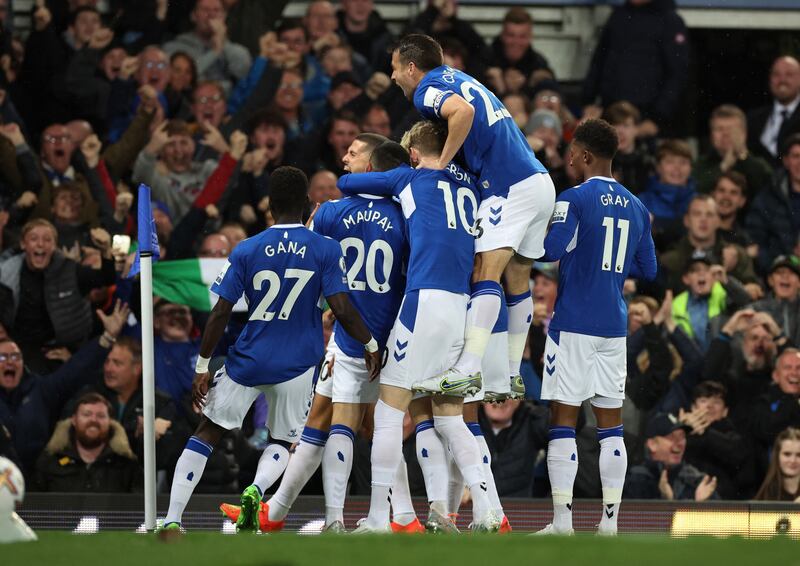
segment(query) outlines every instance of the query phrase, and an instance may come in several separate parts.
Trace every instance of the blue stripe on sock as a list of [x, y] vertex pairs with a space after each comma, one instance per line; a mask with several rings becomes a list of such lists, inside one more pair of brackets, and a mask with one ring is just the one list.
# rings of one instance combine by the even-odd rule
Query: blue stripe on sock
[[426, 430], [434, 428], [434, 422], [431, 418], [431, 420], [426, 420], [421, 422], [416, 425], [415, 434], [418, 434]]
[[506, 301], [509, 307], [514, 306], [521, 303], [527, 299], [530, 300], [531, 296], [530, 290], [520, 294], [514, 295], [505, 295]]
[[328, 438], [329, 434], [321, 430], [305, 426], [301, 436], [301, 441], [319, 446], [324, 446]]
[[498, 298], [502, 297], [502, 293], [500, 291], [492, 290], [482, 290], [484, 291], [473, 292], [470, 297], [472, 301], [473, 300], [478, 297], [483, 296], [497, 296]]
[[571, 438], [575, 439], [576, 435], [575, 429], [573, 427], [559, 426], [554, 427], [550, 427], [548, 435], [549, 440], [564, 439]]
[[466, 424], [467, 426], [474, 436], [483, 436], [483, 433], [478, 422], [467, 422]]
[[492, 330], [492, 334], [502, 333], [508, 331], [508, 310], [505, 296], [501, 294], [501, 303], [499, 312], [497, 320]]
[[352, 441], [354, 441], [354, 431], [345, 425], [340, 424], [336, 424], [331, 426], [330, 432], [330, 436], [337, 435], [343, 435], [348, 437]]
[[499, 283], [491, 280], [484, 280], [472, 284], [471, 289], [471, 295], [473, 298], [482, 294], [496, 294], [498, 297], [503, 295], [503, 290]]
[[196, 452], [208, 458], [214, 449], [208, 444], [196, 436], [192, 436], [187, 442], [185, 449], [191, 450]]
[[618, 425], [620, 426], [605, 428], [597, 428], [597, 437], [598, 441], [611, 437], [623, 437], [623, 425]]

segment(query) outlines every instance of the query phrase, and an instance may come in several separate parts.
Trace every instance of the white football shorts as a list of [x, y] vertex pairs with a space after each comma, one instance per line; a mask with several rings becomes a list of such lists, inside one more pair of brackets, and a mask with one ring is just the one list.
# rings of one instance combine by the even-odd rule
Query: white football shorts
[[229, 378], [224, 365], [215, 375], [207, 396], [207, 402], [202, 413], [213, 422], [229, 430], [241, 427], [243, 420], [251, 406], [260, 393], [264, 392], [268, 405], [268, 416], [266, 425], [272, 438], [293, 443], [299, 441], [311, 404], [314, 373], [317, 366], [312, 367], [293, 379], [280, 383], [249, 387], [237, 383]]
[[507, 197], [493, 196], [482, 201], [478, 210], [479, 227], [476, 242], [476, 252], [483, 252], [510, 247], [517, 253], [527, 258], [535, 259], [544, 255], [544, 241], [548, 224], [552, 216], [555, 202], [555, 188], [548, 173], [537, 173], [511, 186]]
[[[366, 404], [377, 402], [379, 394], [379, 379], [369, 382], [369, 375], [364, 358], [357, 358], [349, 356], [341, 351], [331, 337], [325, 357], [325, 363], [316, 387], [316, 393], [331, 398], [334, 403]], [[333, 373], [330, 377], [327, 373], [327, 364], [333, 356]]]
[[569, 405], [578, 406], [584, 401], [599, 397], [622, 400], [625, 398], [625, 387], [627, 372], [626, 337], [615, 337], [607, 338], [561, 331], [550, 331], [546, 339], [542, 390], [541, 395], [542, 399], [553, 400]]
[[387, 342], [388, 360], [380, 375], [380, 383], [410, 390], [412, 384], [445, 371], [454, 365], [460, 354], [464, 344], [468, 295], [430, 289], [423, 289], [407, 293], [404, 297], [394, 326]]

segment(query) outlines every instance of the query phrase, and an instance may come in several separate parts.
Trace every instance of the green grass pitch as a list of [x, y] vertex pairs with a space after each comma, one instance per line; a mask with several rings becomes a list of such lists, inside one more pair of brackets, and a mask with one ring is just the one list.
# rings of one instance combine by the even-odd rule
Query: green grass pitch
[[521, 566], [530, 564], [538, 566], [626, 566], [678, 566], [723, 564], [727, 566], [745, 565], [784, 566], [800, 565], [800, 544], [785, 537], [765, 541], [704, 538], [674, 539], [664, 536], [625, 536], [609, 539], [586, 535], [571, 537], [532, 537], [514, 534], [507, 536], [490, 535], [453, 537], [416, 535], [372, 536], [300, 536], [292, 534], [262, 535], [243, 534], [234, 536], [205, 532], [191, 532], [178, 541], [168, 544], [160, 542], [155, 535], [109, 532], [92, 535], [76, 535], [66, 532], [39, 532], [39, 542], [0, 545], [0, 564], [32, 566], [99, 564], [106, 566], [212, 565], [221, 566], [356, 566], [367, 565], [440, 566], [476, 564], [482, 566]]

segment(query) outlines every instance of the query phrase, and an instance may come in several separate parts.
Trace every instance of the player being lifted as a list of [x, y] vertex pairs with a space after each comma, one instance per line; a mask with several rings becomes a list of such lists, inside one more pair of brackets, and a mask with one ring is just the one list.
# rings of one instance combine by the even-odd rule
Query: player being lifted
[[569, 162], [582, 184], [563, 192], [556, 203], [542, 261], [560, 261], [558, 294], [546, 341], [542, 398], [550, 400], [551, 421], [547, 459], [554, 509], [554, 520], [541, 533], [572, 534], [572, 490], [578, 467], [575, 428], [582, 402], [590, 400], [597, 422], [597, 434], [600, 445], [599, 468], [602, 486], [603, 514], [598, 529], [599, 534], [616, 534], [619, 509], [627, 465], [627, 456], [623, 439], [622, 410], [627, 372], [626, 365], [627, 308], [623, 295], [623, 284], [627, 277], [653, 279], [658, 271], [648, 211], [638, 198], [613, 179], [610, 167], [619, 142], [614, 128], [603, 120], [588, 120], [576, 129], [569, 154]]
[[[270, 176], [270, 208], [277, 224], [237, 245], [210, 290], [220, 295], [208, 321], [201, 344], [192, 391], [193, 406], [204, 415], [176, 464], [164, 530], [179, 530], [183, 511], [202, 474], [213, 447], [228, 430], [240, 427], [247, 411], [261, 391], [266, 395], [270, 408], [267, 426], [271, 445], [281, 446], [285, 451], [294, 442], [305, 421], [315, 371], [323, 354], [321, 303], [326, 299], [342, 327], [363, 346], [365, 361], [370, 379], [377, 377], [381, 361], [377, 342], [348, 298], [344, 259], [338, 242], [314, 233], [302, 226], [301, 219], [308, 206], [308, 181], [301, 171], [292, 167], [280, 167]], [[233, 306], [244, 293], [248, 303], [249, 319], [235, 344], [229, 349], [225, 364], [216, 374], [212, 384], [208, 370], [209, 358], [226, 328]], [[269, 482], [271, 457], [261, 455], [254, 483], [263, 491]]]
[[[399, 200], [406, 220], [410, 249], [407, 286], [398, 317], [388, 341], [389, 356], [380, 381], [380, 398], [375, 409], [372, 454], [372, 491], [369, 515], [355, 532], [384, 532], [389, 530], [389, 494], [402, 453], [402, 432], [404, 415], [412, 399], [411, 387], [414, 381], [446, 370], [457, 358], [463, 346], [470, 276], [474, 254], [473, 226], [478, 192], [470, 175], [453, 163], [442, 170], [435, 170], [430, 167], [438, 164], [444, 141], [443, 127], [429, 121], [412, 127], [410, 146], [413, 161], [419, 164], [417, 169], [401, 166], [389, 172], [346, 175], [339, 179], [338, 186], [344, 194], [367, 193], [396, 196]], [[491, 510], [477, 444], [462, 417], [463, 397], [480, 391], [480, 380], [478, 376], [444, 384], [444, 394], [432, 398], [433, 428], [449, 448], [473, 496], [474, 531], [496, 531], [500, 522]], [[446, 489], [432, 501], [432, 510], [439, 516], [447, 514]]]
[[[412, 34], [401, 39], [392, 54], [392, 78], [425, 118], [447, 121], [448, 135], [441, 158], [430, 166], [442, 169], [459, 154], [466, 168], [477, 176], [481, 197], [478, 219], [475, 266], [472, 277], [472, 294], [463, 352], [452, 368], [415, 385], [415, 390], [440, 393], [451, 387], [450, 383], [463, 383], [465, 377], [481, 376], [481, 362], [500, 309], [503, 291], [499, 281], [504, 278], [508, 315], [508, 354], [512, 396], [519, 397], [525, 395], [520, 374], [520, 364], [533, 310], [529, 284], [530, 270], [533, 259], [542, 256], [546, 228], [552, 212], [555, 194], [553, 184], [544, 166], [537, 160], [522, 133], [497, 97], [470, 75], [443, 65], [442, 49], [436, 41], [426, 35]], [[502, 383], [486, 383], [486, 398], [500, 400], [509, 396], [509, 381]]]
[[[369, 381], [363, 357], [356, 357], [361, 346], [337, 324], [329, 343], [321, 376], [317, 383], [311, 408], [300, 441], [289, 462], [278, 490], [266, 503], [261, 503], [257, 516], [254, 511], [261, 499], [261, 492], [253, 486], [245, 488], [240, 505], [223, 504], [220, 509], [241, 528], [257, 528], [263, 532], [282, 530], [286, 516], [300, 492], [322, 462], [323, 482], [326, 501], [326, 532], [344, 531], [343, 508], [352, 462], [354, 432], [360, 428], [365, 409], [378, 398], [378, 380]], [[325, 203], [317, 210], [311, 230], [340, 242], [346, 263], [350, 299], [383, 349], [397, 314], [405, 287], [402, 267], [407, 255], [405, 221], [397, 204], [386, 198], [363, 195]], [[383, 171], [408, 162], [408, 154], [396, 144], [384, 144], [389, 139], [376, 134], [367, 133], [357, 136], [343, 159], [347, 171], [359, 173], [370, 170]], [[420, 532], [424, 529], [415, 514], [407, 483], [407, 471], [402, 461], [392, 490], [393, 532]], [[258, 524], [243, 524], [244, 518], [257, 518]], [[239, 509], [246, 506], [250, 507], [243, 515]]]

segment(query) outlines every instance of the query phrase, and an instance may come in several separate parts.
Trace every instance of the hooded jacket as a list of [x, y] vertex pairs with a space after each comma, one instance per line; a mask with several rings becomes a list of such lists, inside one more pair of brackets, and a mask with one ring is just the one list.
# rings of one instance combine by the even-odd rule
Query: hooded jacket
[[44, 451], [37, 461], [33, 487], [37, 491], [70, 492], [122, 493], [133, 491], [141, 485], [141, 470], [129, 445], [124, 429], [117, 421], [112, 420], [110, 424], [110, 438], [104, 449], [93, 463], [87, 464], [82, 461], [76, 446], [71, 419], [64, 419], [58, 423]]

